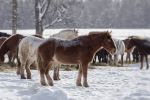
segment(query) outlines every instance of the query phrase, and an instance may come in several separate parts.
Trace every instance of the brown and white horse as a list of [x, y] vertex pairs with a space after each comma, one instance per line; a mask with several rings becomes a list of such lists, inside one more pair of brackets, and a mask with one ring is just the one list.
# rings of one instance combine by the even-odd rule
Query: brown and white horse
[[53, 84], [53, 82], [49, 74], [49, 70], [53, 62], [54, 61], [63, 64], [80, 64], [77, 81], [76, 80], [76, 85], [78, 86], [82, 86], [81, 82], [81, 78], [83, 74], [83, 85], [84, 87], [88, 87], [87, 78], [88, 65], [92, 60], [95, 53], [103, 47], [112, 54], [114, 54], [116, 50], [115, 44], [114, 43], [111, 37], [111, 34], [107, 31], [103, 31], [105, 32], [90, 32], [89, 35], [81, 36], [71, 40], [65, 40], [55, 39], [51, 38], [47, 40], [38, 47], [37, 56], [37, 62], [40, 73], [40, 79], [42, 85], [47, 85], [46, 81], [45, 80], [45, 75], [48, 83], [48, 84], [52, 86]]

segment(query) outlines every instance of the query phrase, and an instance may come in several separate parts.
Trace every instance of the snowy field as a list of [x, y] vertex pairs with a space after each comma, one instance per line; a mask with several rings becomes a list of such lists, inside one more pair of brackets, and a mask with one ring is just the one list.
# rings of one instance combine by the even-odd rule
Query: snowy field
[[[131, 65], [128, 67], [109, 67], [111, 66], [106, 67], [102, 67], [96, 66], [95, 68], [97, 69], [90, 69], [88, 75], [88, 80], [90, 87], [88, 88], [75, 86], [75, 83], [77, 75], [77, 71], [62, 71], [60, 72], [61, 76], [61, 80], [59, 81], [54, 81], [54, 86], [52, 87], [49, 86], [45, 87], [41, 86], [39, 82], [39, 76], [38, 71], [32, 71], [32, 77], [34, 77], [30, 80], [21, 80], [19, 76], [17, 76], [15, 72], [6, 73], [1, 71], [0, 76], [0, 100], [86, 100], [138, 100], [150, 100], [150, 70], [139, 70], [139, 65], [135, 64], [136, 65]], [[50, 71], [51, 75], [52, 77], [52, 71]]]
[[[129, 65], [125, 65], [125, 67], [117, 67], [105, 66], [107, 67], [99, 66], [95, 66], [94, 65], [95, 69], [89, 69], [88, 74], [88, 82], [90, 86], [89, 88], [81, 87], [77, 87], [75, 84], [77, 76], [78, 71], [62, 71], [60, 72], [60, 76], [61, 80], [59, 81], [54, 81], [54, 86], [52, 87], [48, 86], [44, 87], [40, 85], [39, 78], [39, 74], [37, 70], [32, 71], [32, 79], [30, 80], [21, 80], [19, 76], [17, 76], [15, 71], [7, 72], [0, 72], [0, 100], [86, 100], [139, 100], [150, 100], [150, 70], [139, 70], [140, 64], [133, 64]], [[136, 35], [144, 37], [150, 37], [150, 30], [141, 29], [137, 30], [129, 29], [117, 30], [119, 29], [112, 29], [112, 35], [114, 38], [125, 39], [127, 36]], [[47, 37], [60, 31], [62, 29], [58, 29], [54, 30], [48, 30], [44, 31], [44, 37], [48, 38]], [[80, 29], [79, 31], [79, 35], [83, 35], [88, 33], [90, 31], [100, 31], [97, 29], [89, 29], [91, 30], [85, 29]], [[31, 30], [19, 30], [18, 33], [26, 35], [34, 34], [35, 31]], [[1, 31], [10, 33], [11, 35], [11, 31], [7, 30], [1, 30]], [[53, 75], [52, 71], [50, 71], [51, 76]], [[107, 29], [102, 29], [105, 30]]]

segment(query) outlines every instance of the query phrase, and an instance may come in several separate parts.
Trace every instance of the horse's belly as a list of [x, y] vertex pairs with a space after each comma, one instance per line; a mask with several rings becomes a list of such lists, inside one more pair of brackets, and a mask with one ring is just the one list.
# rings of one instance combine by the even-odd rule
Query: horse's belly
[[62, 56], [64, 57], [58, 56], [54, 56], [53, 60], [62, 64], [79, 64], [79, 60], [74, 57], [70, 56], [72, 57], [68, 57]]

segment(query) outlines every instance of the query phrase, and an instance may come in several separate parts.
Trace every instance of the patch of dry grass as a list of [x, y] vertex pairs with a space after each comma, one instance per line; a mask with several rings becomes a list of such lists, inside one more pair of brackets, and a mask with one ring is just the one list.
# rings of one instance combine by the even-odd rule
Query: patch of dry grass
[[8, 72], [16, 70], [16, 66], [11, 67], [9, 64], [4, 64], [0, 65], [0, 72]]

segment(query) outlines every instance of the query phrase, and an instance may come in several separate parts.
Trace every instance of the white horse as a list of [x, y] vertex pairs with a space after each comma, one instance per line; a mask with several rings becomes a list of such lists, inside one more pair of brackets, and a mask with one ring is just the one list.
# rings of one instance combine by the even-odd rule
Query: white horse
[[26, 79], [24, 71], [24, 69], [26, 69], [27, 77], [27, 79], [31, 79], [31, 73], [30, 68], [31, 64], [33, 64], [36, 60], [37, 59], [36, 56], [38, 46], [42, 43], [43, 43], [45, 39], [40, 38], [33, 36], [28, 36], [30, 37], [26, 37], [21, 40], [19, 44], [18, 56], [21, 64], [21, 65], [20, 69], [18, 66], [18, 71], [20, 71], [21, 77], [21, 79]]
[[[65, 40], [70, 40], [75, 38], [78, 37], [78, 31], [74, 29], [73, 30], [69, 29], [70, 30], [67, 29], [65, 30], [63, 30], [58, 33], [51, 36], [49, 37], [57, 38]], [[56, 62], [53, 63], [54, 70], [53, 79], [56, 80], [60, 80], [59, 75], [59, 67], [62, 65], [60, 63]], [[67, 66], [67, 69], [70, 69], [68, 67], [70, 66]]]
[[118, 39], [113, 39], [114, 43], [116, 46], [116, 53], [114, 55], [114, 64], [117, 65], [118, 65], [119, 59], [119, 55], [121, 55], [121, 66], [123, 66], [123, 58], [125, 51], [125, 45], [123, 41]]

